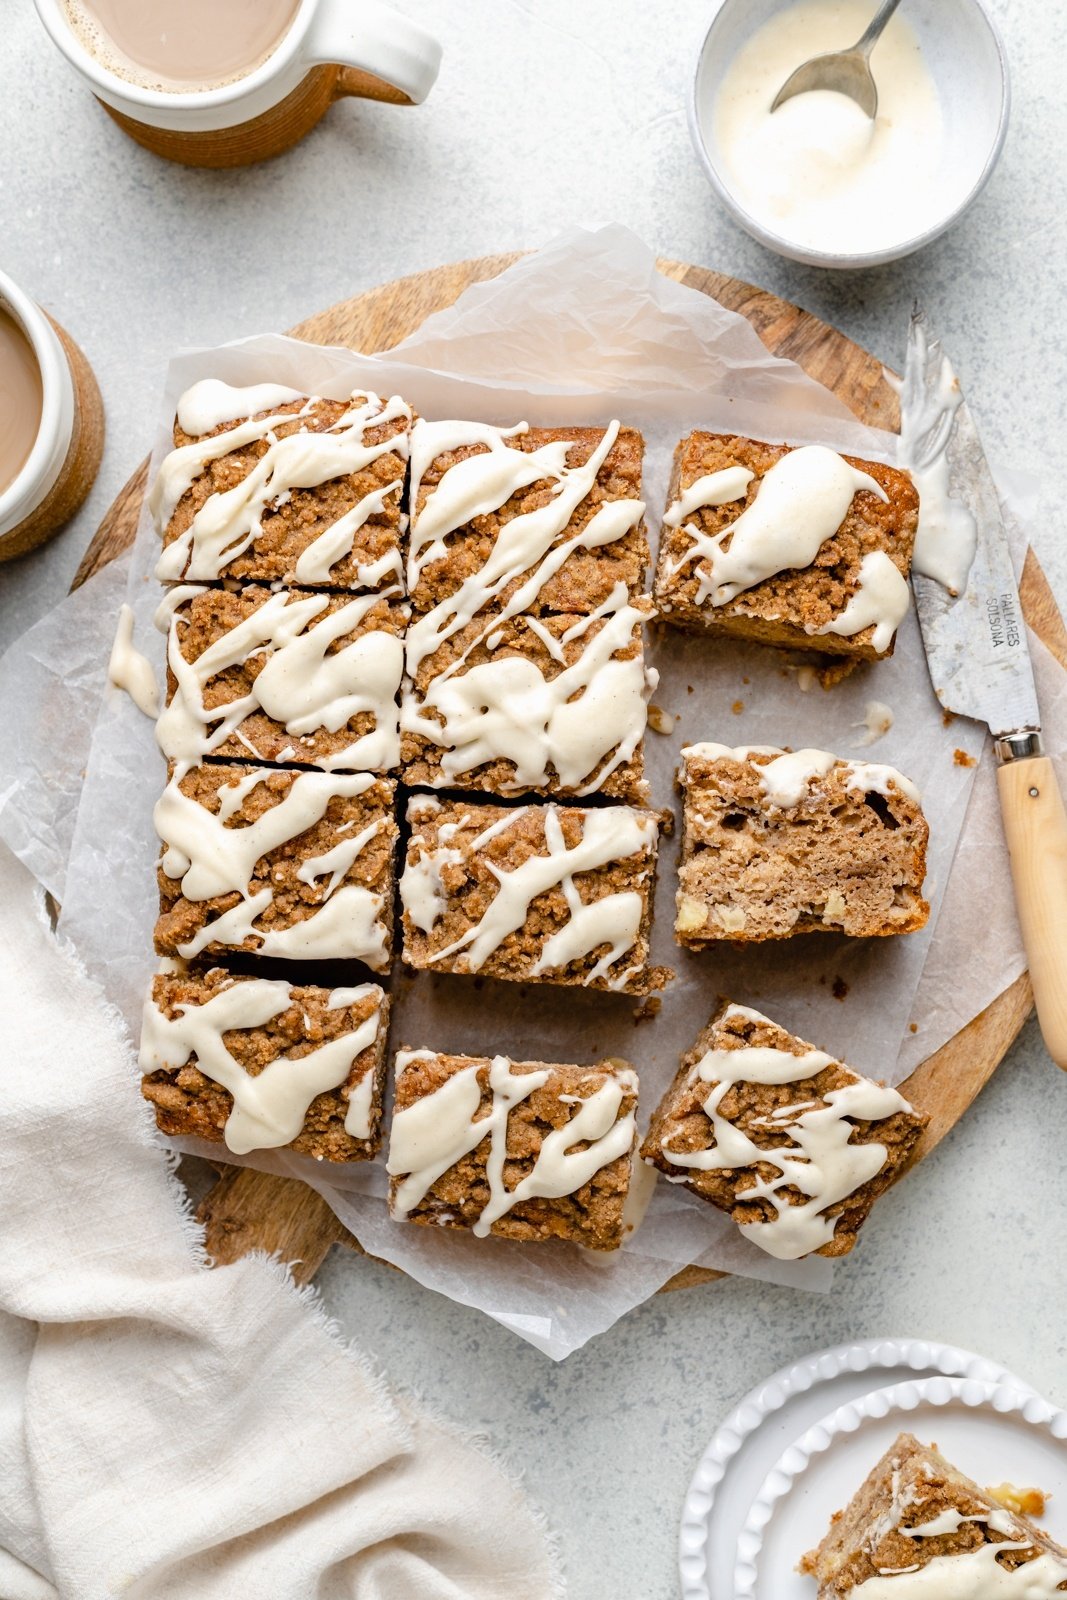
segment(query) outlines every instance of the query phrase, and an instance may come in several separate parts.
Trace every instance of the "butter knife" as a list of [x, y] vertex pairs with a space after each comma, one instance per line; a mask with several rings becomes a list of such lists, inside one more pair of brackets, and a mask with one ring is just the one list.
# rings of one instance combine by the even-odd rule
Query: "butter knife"
[[912, 582], [934, 694], [948, 711], [986, 723], [993, 737], [1000, 802], [1018, 912], [1040, 1026], [1051, 1057], [1067, 1070], [1067, 816], [1052, 764], [1044, 751], [1038, 702], [1019, 596], [1001, 506], [975, 423], [940, 343], [931, 333], [924, 314], [917, 309], [912, 318], [901, 398], [901, 456], [916, 482], [922, 506]]

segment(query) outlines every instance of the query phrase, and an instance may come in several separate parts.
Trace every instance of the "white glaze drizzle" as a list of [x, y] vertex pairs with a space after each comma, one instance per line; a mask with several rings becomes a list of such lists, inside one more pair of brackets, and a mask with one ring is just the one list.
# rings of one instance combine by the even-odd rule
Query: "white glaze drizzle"
[[448, 896], [442, 877], [442, 869], [447, 866], [460, 864], [464, 858], [461, 851], [441, 846], [434, 850], [424, 849], [418, 860], [406, 865], [401, 885], [402, 900], [412, 924], [422, 932], [429, 934], [447, 908]]
[[759, 754], [773, 757], [766, 764], [752, 763], [759, 771], [761, 786], [770, 804], [783, 808], [799, 805], [814, 780], [825, 777], [838, 762], [845, 770], [845, 786], [850, 790], [867, 793], [876, 792], [889, 798], [894, 788], [918, 805], [921, 798], [916, 785], [892, 766], [855, 760], [846, 761], [829, 752], [812, 749], [787, 752], [776, 747], [762, 746], [729, 747], [712, 742], [705, 742], [683, 748], [683, 759], [693, 756], [709, 760], [731, 759], [746, 763]]
[[108, 666], [108, 682], [114, 687], [127, 693], [139, 710], [146, 716], [155, 717], [159, 709], [159, 693], [154, 670], [150, 661], [133, 644], [134, 615], [131, 607], [124, 603], [120, 608], [117, 626]]
[[279, 384], [265, 383], [243, 386], [233, 386], [221, 380], [210, 378], [198, 381], [184, 391], [177, 404], [177, 421], [182, 431], [193, 438], [206, 435], [226, 422], [240, 421], [307, 398], [301, 391]]
[[[931, 578], [955, 596], [964, 592], [977, 547], [977, 526], [970, 509], [950, 495], [950, 470], [947, 454], [957, 411], [963, 399], [957, 378], [939, 345], [931, 347], [921, 323], [914, 323], [909, 341], [904, 379], [901, 385], [901, 429], [898, 453], [901, 466], [907, 467], [919, 496], [919, 518], [912, 560], [912, 571]], [[937, 362], [936, 382], [928, 388], [924, 377], [929, 362]]]
[[[516, 771], [505, 787], [515, 793], [545, 785], [553, 768], [561, 786], [581, 796], [601, 787], [609, 774], [632, 759], [645, 731], [648, 702], [658, 683], [658, 673], [645, 667], [641, 652], [622, 660], [614, 657], [630, 645], [648, 613], [626, 603], [625, 585], [619, 583], [601, 610], [571, 626], [558, 641], [532, 617], [526, 620], [556, 659], [562, 659], [564, 647], [590, 631], [593, 623], [609, 612], [601, 627], [590, 636], [576, 662], [547, 678], [535, 662], [516, 654], [489, 660], [464, 670], [465, 659], [436, 676], [420, 698], [411, 682], [405, 686], [400, 719], [401, 730], [421, 735], [442, 748], [439, 783], [449, 787], [459, 777], [499, 758], [513, 763]], [[588, 781], [605, 759], [604, 769]]]
[[1067, 1564], [1047, 1551], [1013, 1569], [1006, 1568], [996, 1559], [999, 1552], [1034, 1548], [1026, 1542], [1001, 1541], [956, 1555], [939, 1556], [913, 1570], [882, 1573], [865, 1580], [851, 1591], [852, 1600], [944, 1600], [1051, 1600], [1067, 1578]]
[[[888, 1152], [878, 1143], [851, 1144], [852, 1118], [873, 1122], [911, 1108], [898, 1092], [858, 1077], [825, 1095], [825, 1105], [806, 1100], [778, 1111], [768, 1125], [794, 1142], [770, 1149], [763, 1148], [718, 1112], [723, 1099], [736, 1084], [804, 1084], [828, 1066], [840, 1064], [818, 1049], [795, 1055], [777, 1048], [744, 1046], [737, 1049], [710, 1049], [691, 1069], [689, 1083], [703, 1081], [713, 1086], [702, 1106], [711, 1123], [712, 1143], [707, 1149], [688, 1153], [672, 1151], [666, 1138], [661, 1145], [663, 1156], [676, 1166], [702, 1172], [755, 1168], [759, 1163], [777, 1168], [776, 1177], [758, 1178], [737, 1193], [738, 1202], [768, 1200], [776, 1213], [774, 1220], [744, 1224], [741, 1232], [773, 1257], [784, 1260], [798, 1259], [831, 1242], [837, 1219], [825, 1215], [828, 1208], [847, 1198], [881, 1171]], [[723, 1023], [736, 1016], [768, 1022], [749, 1008], [730, 1006], [723, 1015]], [[794, 1205], [782, 1192], [790, 1186], [808, 1198]]]
[[865, 489], [884, 501], [889, 497], [873, 477], [854, 468], [837, 453], [823, 446], [804, 446], [788, 451], [761, 478], [755, 498], [723, 531], [709, 535], [693, 522], [681, 523], [691, 542], [685, 553], [668, 568], [671, 577], [698, 561], [696, 604], [725, 605], [742, 592], [782, 571], [810, 567], [822, 544], [839, 530], [856, 493]]
[[[193, 663], [181, 655], [181, 603], [203, 591], [196, 586], [184, 585], [172, 590], [157, 612], [157, 625], [169, 627], [168, 662], [178, 686], [157, 724], [157, 740], [167, 759], [191, 765], [217, 749], [257, 709], [297, 736], [309, 736], [321, 728], [334, 733], [361, 711], [373, 714], [375, 727], [344, 749], [313, 763], [329, 771], [346, 768], [385, 771], [399, 761], [398, 709], [395, 700], [403, 669], [403, 641], [380, 628], [364, 633], [330, 655], [329, 645], [354, 630], [381, 597], [374, 594], [354, 597], [329, 615], [328, 596], [277, 591], [233, 628], [209, 645]], [[207, 684], [217, 674], [261, 652], [268, 659], [247, 693], [210, 710], [202, 698]]]
[[853, 725], [866, 728], [866, 734], [858, 742], [866, 746], [872, 745], [889, 732], [894, 722], [893, 710], [885, 703], [873, 700], [866, 703], [864, 720]]
[[744, 498], [749, 485], [756, 475], [748, 469], [740, 466], [732, 466], [699, 477], [670, 505], [664, 516], [665, 525], [672, 528], [680, 527], [696, 510], [706, 507], [718, 507]]
[[950, 1507], [928, 1522], [908, 1527], [899, 1524], [895, 1531], [908, 1538], [929, 1538], [955, 1533], [965, 1522], [979, 1522], [1008, 1537], [1021, 1531], [1014, 1518], [1000, 1508], [992, 1508], [988, 1511], [969, 1515]]
[[[280, 980], [252, 979], [235, 981], [214, 993], [203, 1005], [182, 1004], [176, 1017], [168, 1018], [150, 995], [145, 1003], [140, 1053], [141, 1072], [177, 1071], [195, 1056], [198, 1069], [231, 1094], [234, 1102], [223, 1132], [227, 1147], [237, 1154], [289, 1144], [299, 1135], [311, 1103], [317, 1095], [337, 1089], [346, 1082], [355, 1059], [376, 1040], [380, 1023], [380, 1003], [359, 1026], [298, 1058], [280, 1056], [256, 1075], [248, 1074], [226, 1046], [226, 1032], [263, 1027], [291, 1006], [292, 985]], [[344, 1129], [354, 1138], [370, 1137], [369, 1114], [373, 1083], [361, 1084], [348, 1103]], [[327, 1004], [330, 1011], [361, 1002], [369, 994], [381, 994], [374, 984], [331, 991]], [[373, 1067], [365, 1076], [373, 1080]]]
[[885, 551], [878, 550], [866, 553], [861, 561], [855, 590], [840, 613], [821, 626], [807, 626], [805, 631], [813, 635], [835, 634], [850, 638], [869, 627], [875, 627], [871, 642], [875, 651], [883, 653], [888, 649], [900, 624], [906, 615], [910, 604], [910, 589], [907, 581]]
[[[424, 565], [444, 554], [448, 535], [477, 516], [500, 508], [518, 489], [546, 479], [554, 485], [551, 497], [543, 506], [509, 519], [501, 529], [483, 567], [466, 578], [458, 590], [413, 622], [408, 632], [408, 672], [414, 678], [418, 665], [447, 639], [464, 628], [512, 582], [527, 573], [509, 602], [495, 610], [483, 633], [469, 643], [463, 659], [480, 640], [511, 617], [531, 610], [542, 588], [577, 548], [595, 549], [616, 541], [640, 523], [645, 507], [642, 500], [624, 499], [603, 503], [580, 531], [561, 539], [573, 515], [594, 486], [600, 468], [618, 437], [620, 423], [611, 422], [585, 464], [567, 467], [568, 441], [553, 442], [529, 453], [510, 447], [506, 440], [527, 425], [504, 431], [489, 425], [460, 422], [430, 423], [419, 420], [412, 429], [410, 502], [413, 508], [408, 566], [409, 592], [414, 592]], [[423, 472], [438, 455], [475, 443], [489, 447], [449, 467], [419, 512], [416, 505]]]
[[[633, 891], [616, 892], [584, 905], [573, 878], [576, 873], [592, 871], [651, 849], [656, 835], [656, 819], [623, 806], [585, 812], [579, 844], [567, 849], [557, 807], [545, 807], [546, 855], [534, 855], [509, 872], [489, 864], [499, 889], [480, 921], [451, 944], [429, 958], [438, 962], [466, 952], [466, 969], [476, 973], [506, 937], [524, 925], [534, 898], [558, 886], [563, 890], [570, 914], [566, 924], [546, 940], [532, 971], [537, 975], [560, 968], [606, 943], [609, 949], [582, 982], [605, 978], [610, 988], [623, 988], [632, 975], [633, 968], [611, 975], [611, 969], [636, 942], [640, 927], [641, 896]], [[447, 908], [447, 894], [440, 879], [441, 849], [437, 849], [432, 866], [420, 872], [418, 862], [405, 867], [400, 886], [402, 904], [415, 926], [428, 933]], [[465, 854], [474, 857], [493, 838], [518, 822], [528, 808], [508, 812], [470, 842]], [[464, 859], [454, 850], [450, 858]]]
[[[436, 1090], [394, 1113], [386, 1170], [400, 1179], [390, 1204], [394, 1215], [405, 1217], [417, 1206], [441, 1176], [486, 1139], [490, 1141], [485, 1165], [490, 1197], [471, 1230], [481, 1238], [518, 1204], [534, 1198], [557, 1199], [576, 1192], [606, 1166], [631, 1152], [635, 1130], [635, 1108], [619, 1116], [625, 1096], [637, 1093], [637, 1076], [629, 1069], [617, 1069], [608, 1077], [592, 1069], [590, 1078], [604, 1078], [590, 1094], [559, 1097], [577, 1107], [566, 1124], [545, 1134], [531, 1170], [510, 1190], [504, 1184], [509, 1112], [550, 1080], [551, 1069], [515, 1073], [508, 1058], [498, 1055], [490, 1063], [488, 1080], [493, 1099], [488, 1114], [478, 1117], [482, 1094], [478, 1079], [479, 1063], [460, 1069]], [[412, 1059], [426, 1059], [426, 1052], [398, 1053], [396, 1069], [398, 1079]]]
[[190, 959], [212, 943], [239, 945], [252, 934], [260, 940], [259, 954], [294, 958], [359, 959], [376, 971], [387, 966], [388, 950], [382, 895], [358, 884], [339, 885], [361, 852], [382, 828], [377, 819], [321, 856], [302, 863], [297, 877], [310, 886], [329, 876], [319, 909], [288, 928], [260, 929], [255, 923], [271, 905], [273, 894], [269, 884], [252, 893], [251, 880], [257, 861], [323, 819], [332, 797], [355, 798], [376, 782], [368, 773], [330, 776], [317, 772], [297, 773], [286, 796], [254, 822], [235, 828], [226, 825], [255, 787], [270, 776], [269, 770], [255, 769], [219, 790], [220, 809], [216, 814], [183, 793], [180, 784], [186, 771], [177, 768], [156, 805], [152, 819], [164, 847], [160, 864], [165, 876], [180, 881], [183, 897], [197, 903], [235, 892], [243, 897], [239, 904], [203, 926], [178, 952]]
[[[162, 537], [181, 497], [212, 461], [257, 440], [267, 440], [268, 448], [242, 480], [229, 489], [209, 495], [184, 533], [163, 548], [155, 573], [163, 581], [215, 579], [252, 544], [262, 530], [262, 516], [268, 507], [284, 502], [294, 488], [314, 488], [337, 477], [359, 472], [385, 453], [407, 454], [406, 431], [370, 445], [365, 440], [366, 429], [397, 420], [410, 420], [410, 408], [397, 396], [384, 403], [376, 395], [355, 393], [345, 413], [326, 432], [301, 429], [278, 438], [275, 428], [294, 419], [292, 414], [276, 414], [245, 421], [223, 433], [202, 438], [172, 451], [163, 461], [148, 500], [158, 531]], [[383, 511], [385, 496], [400, 487], [399, 481], [370, 493], [326, 530], [300, 558], [304, 566], [299, 581], [327, 581], [332, 564], [352, 552], [354, 536], [372, 514]], [[210, 408], [196, 403], [190, 408], [195, 415]], [[305, 415], [317, 402], [310, 399], [299, 416]]]
[[[403, 483], [399, 479], [381, 488], [369, 492], [352, 508], [330, 526], [300, 554], [293, 570], [297, 583], [327, 583], [333, 566], [346, 555], [352, 553], [355, 535], [372, 514], [384, 513], [386, 499], [391, 493], [402, 493]], [[399, 550], [391, 550], [376, 562], [357, 564], [354, 583], [363, 589], [377, 589], [385, 587], [387, 578], [389, 592], [402, 593], [403, 565]]]

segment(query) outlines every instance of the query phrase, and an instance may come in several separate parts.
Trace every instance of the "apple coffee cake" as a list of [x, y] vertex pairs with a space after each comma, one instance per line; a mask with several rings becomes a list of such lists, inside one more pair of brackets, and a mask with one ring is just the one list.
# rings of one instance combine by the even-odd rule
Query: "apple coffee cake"
[[615, 805], [591, 809], [533, 804], [511, 807], [416, 795], [408, 801], [409, 840], [400, 884], [405, 962], [416, 969], [487, 976], [514, 981], [576, 985], [641, 994], [663, 987], [673, 974], [648, 965], [660, 817], [653, 812]]
[[928, 1119], [915, 1111], [897, 1090], [882, 1086], [800, 1040], [757, 1011], [723, 1000], [691, 1050], [683, 1056], [677, 1075], [656, 1110], [640, 1153], [669, 1177], [729, 1214], [749, 1240], [779, 1259], [790, 1260], [813, 1254], [839, 1256], [849, 1253], [874, 1202], [905, 1166]]
[[319, 1159], [344, 1162], [374, 1158], [379, 1149], [389, 1000], [380, 987], [371, 983], [336, 989], [232, 973], [220, 967], [201, 970], [181, 962], [163, 961], [145, 1003], [140, 1050], [143, 1096], [155, 1105], [157, 1124], [163, 1133], [223, 1142], [236, 1154], [284, 1146]]
[[856, 938], [900, 934], [922, 928], [930, 911], [923, 895], [928, 829], [915, 786], [894, 768], [810, 749], [788, 752], [773, 747], [728, 747], [711, 742], [684, 747], [678, 781], [684, 795], [682, 848], [675, 929], [678, 943], [695, 950], [723, 940], [745, 942], [784, 938], [812, 930], [842, 932]]
[[408, 613], [403, 603], [373, 594], [346, 597], [297, 588], [178, 586], [171, 590], [159, 610], [158, 622], [168, 630], [166, 704], [157, 724], [157, 739], [168, 760], [190, 765], [209, 756], [352, 771], [389, 772], [399, 762], [399, 692], [403, 671], [403, 639]]
[[173, 435], [175, 448], [162, 463], [150, 493], [150, 506], [163, 546], [156, 576], [167, 582], [233, 580], [357, 591], [386, 589], [402, 594], [404, 517], [401, 508], [412, 414], [404, 400], [357, 392], [343, 400], [310, 396], [276, 383], [236, 388], [214, 378], [195, 383], [179, 400]]
[[936, 1449], [903, 1432], [881, 1458], [844, 1511], [836, 1514], [820, 1546], [803, 1558], [799, 1568], [818, 1582], [818, 1600], [1002, 1600], [1037, 1600], [1067, 1593], [1067, 1551], [1038, 1529], [1025, 1513], [1007, 1506], [949, 1463]]
[[391, 954], [396, 847], [395, 782], [364, 773], [338, 774], [217, 764], [174, 770], [153, 814], [163, 848], [157, 872], [161, 907], [154, 938], [157, 954], [191, 958], [235, 951], [296, 960], [359, 960], [375, 971], [387, 971]]
[[629, 1063], [611, 1060], [587, 1067], [446, 1054], [425, 1050], [402, 1050], [395, 1059], [396, 1097], [389, 1138], [390, 1208], [395, 1218], [517, 1240], [565, 1239], [598, 1250], [614, 1250], [623, 1240], [623, 1215], [636, 1139], [637, 1075]]
[[860, 659], [874, 659], [891, 654], [897, 629], [909, 607], [909, 573], [918, 518], [918, 496], [907, 473], [878, 463], [843, 456], [823, 446], [792, 447], [697, 431], [684, 438], [677, 448], [653, 591], [657, 610], [671, 624], [690, 630], [722, 632], [768, 644]]

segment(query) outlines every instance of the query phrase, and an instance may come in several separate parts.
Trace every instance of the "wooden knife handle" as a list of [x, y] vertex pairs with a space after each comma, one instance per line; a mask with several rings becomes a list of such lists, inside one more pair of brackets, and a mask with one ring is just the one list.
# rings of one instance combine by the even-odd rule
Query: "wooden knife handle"
[[1067, 813], [1050, 759], [1046, 756], [1035, 756], [1006, 763], [998, 768], [998, 787], [1016, 899], [1040, 1026], [1048, 1051], [1058, 1066], [1067, 1070]]

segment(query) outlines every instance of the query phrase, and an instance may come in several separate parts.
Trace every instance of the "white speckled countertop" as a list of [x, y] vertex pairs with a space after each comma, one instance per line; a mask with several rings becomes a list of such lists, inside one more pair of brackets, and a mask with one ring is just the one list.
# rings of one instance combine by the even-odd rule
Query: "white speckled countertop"
[[[414, 111], [341, 103], [301, 146], [275, 164], [229, 175], [172, 168], [133, 145], [105, 118], [47, 41], [28, 0], [0, 0], [0, 264], [63, 321], [91, 357], [106, 399], [109, 435], [101, 478], [80, 518], [46, 550], [0, 569], [0, 649], [62, 596], [100, 515], [143, 454], [165, 360], [174, 348], [289, 325], [315, 309], [381, 281], [447, 260], [536, 244], [569, 223], [625, 221], [659, 250], [761, 283], [832, 321], [891, 363], [901, 362], [909, 307], [918, 294], [954, 357], [993, 459], [1042, 468], [1050, 520], [1037, 548], [1062, 602], [1067, 603], [1067, 544], [1052, 509], [1067, 474], [1067, 437], [1060, 416], [1067, 380], [1062, 308], [1067, 302], [1067, 114], [1061, 92], [1067, 11], [1057, 0], [994, 1], [1012, 62], [1015, 110], [1004, 158], [986, 193], [957, 230], [916, 259], [876, 271], [833, 277], [768, 256], [719, 213], [690, 149], [683, 104], [706, 3], [664, 0], [655, 8], [606, 0], [472, 0], [440, 9], [405, 0], [399, 6], [435, 26], [447, 48], [440, 84], [424, 108]], [[902, 1333], [960, 1343], [1007, 1363], [1060, 1403], [1067, 1403], [1067, 1296], [1062, 1268], [1067, 1225], [1067, 1078], [1051, 1067], [1032, 1022], [976, 1106], [930, 1159], [876, 1208], [857, 1252], [825, 1299], [740, 1281], [658, 1298], [559, 1367], [487, 1321], [347, 1252], [335, 1251], [318, 1279], [330, 1310], [390, 1374], [466, 1425], [487, 1432], [544, 1507], [562, 1537], [574, 1600], [668, 1600], [676, 1594], [675, 1538], [682, 1497], [695, 1460], [720, 1418], [757, 1379], [803, 1352], [852, 1337]]]

